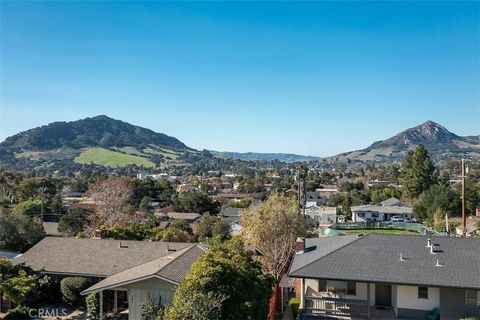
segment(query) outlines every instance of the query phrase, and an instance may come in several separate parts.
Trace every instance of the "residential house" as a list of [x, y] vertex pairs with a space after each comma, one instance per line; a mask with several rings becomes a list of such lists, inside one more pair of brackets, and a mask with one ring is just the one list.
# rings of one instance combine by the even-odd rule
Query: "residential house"
[[331, 225], [337, 222], [337, 208], [335, 207], [325, 207], [311, 206], [307, 206], [305, 209], [305, 215], [309, 217], [313, 220], [314, 220], [317, 225]]
[[321, 192], [315, 191], [307, 191], [306, 194], [306, 205], [307, 207], [312, 206], [318, 206], [325, 205], [326, 203], [326, 198], [319, 193]]
[[188, 222], [189, 223], [193, 223], [201, 219], [202, 217], [202, 215], [198, 213], [192, 213], [174, 212], [170, 212], [166, 215], [168, 216], [170, 220], [184, 220]]
[[458, 319], [468, 317], [480, 317], [480, 239], [445, 237], [437, 237], [430, 239], [424, 236], [367, 234], [309, 239], [297, 239], [296, 246], [297, 251], [288, 273], [289, 277], [297, 278], [297, 291], [301, 299], [302, 319], [312, 319], [327, 315], [332, 316], [361, 317], [381, 319], [425, 319], [427, 314], [438, 307], [441, 319]]
[[176, 288], [189, 271], [192, 264], [205, 252], [199, 245], [190, 243], [180, 243], [116, 240], [46, 237], [20, 257], [16, 259], [14, 263], [23, 263], [36, 270], [52, 276], [61, 277], [81, 276], [90, 279], [93, 285], [81, 294], [87, 294], [92, 292], [99, 293], [101, 315], [111, 312], [119, 312], [128, 310], [129, 319], [136, 320], [141, 319], [141, 307], [148, 297], [158, 300], [163, 304], [170, 304]]
[[352, 217], [352, 222], [379, 221], [390, 221], [393, 216], [398, 216], [402, 218], [410, 220], [412, 217], [412, 207], [404, 204], [398, 199], [394, 198], [390, 198], [377, 205], [367, 205], [355, 206], [351, 207]]

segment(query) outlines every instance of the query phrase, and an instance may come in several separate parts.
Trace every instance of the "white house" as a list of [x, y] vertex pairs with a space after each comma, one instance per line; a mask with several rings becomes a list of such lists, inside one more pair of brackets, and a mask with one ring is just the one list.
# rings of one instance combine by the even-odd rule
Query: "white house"
[[351, 207], [352, 217], [352, 222], [379, 221], [390, 221], [392, 217], [397, 216], [406, 219], [412, 219], [412, 207], [404, 204], [399, 200], [395, 198], [390, 198], [380, 203], [380, 205], [367, 205], [355, 206]]

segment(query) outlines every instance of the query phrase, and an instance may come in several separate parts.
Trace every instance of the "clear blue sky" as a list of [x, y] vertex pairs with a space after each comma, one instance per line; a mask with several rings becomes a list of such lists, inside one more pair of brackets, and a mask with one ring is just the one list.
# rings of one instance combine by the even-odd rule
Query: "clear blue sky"
[[177, 137], [191, 147], [234, 151], [289, 152], [324, 156], [365, 147], [371, 143], [428, 120], [437, 121], [459, 135], [480, 134], [480, 2], [344, 2], [306, 3], [270, 2], [256, 3], [186, 2], [172, 3], [150, 2], [0, 2], [0, 21], [0, 140], [25, 129], [61, 120], [71, 120], [103, 114]]

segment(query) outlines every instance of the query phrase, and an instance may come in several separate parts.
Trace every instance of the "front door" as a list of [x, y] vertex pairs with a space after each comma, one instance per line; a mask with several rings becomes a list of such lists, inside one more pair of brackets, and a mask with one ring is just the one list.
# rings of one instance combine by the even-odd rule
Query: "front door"
[[375, 305], [380, 306], [391, 306], [391, 285], [387, 285], [375, 284]]

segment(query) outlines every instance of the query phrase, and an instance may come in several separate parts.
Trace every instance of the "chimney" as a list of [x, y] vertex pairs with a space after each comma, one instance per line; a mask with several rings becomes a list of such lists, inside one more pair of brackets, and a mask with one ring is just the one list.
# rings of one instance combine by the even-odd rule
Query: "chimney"
[[303, 238], [298, 237], [296, 240], [295, 245], [295, 250], [297, 254], [300, 254], [304, 252], [305, 250], [305, 239]]
[[100, 229], [96, 229], [94, 235], [94, 239], [105, 239], [107, 234], [106, 230]]

